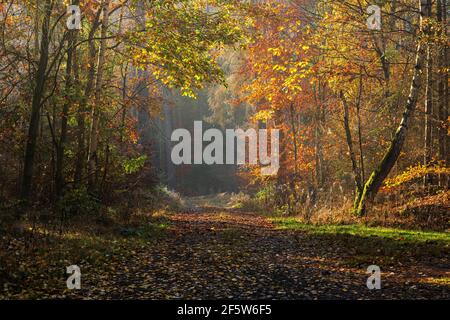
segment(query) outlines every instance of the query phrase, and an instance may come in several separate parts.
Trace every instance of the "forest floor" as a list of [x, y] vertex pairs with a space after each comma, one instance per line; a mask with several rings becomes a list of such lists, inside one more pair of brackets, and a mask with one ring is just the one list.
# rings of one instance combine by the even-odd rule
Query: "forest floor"
[[[418, 232], [357, 226], [327, 227], [300, 224], [291, 218], [273, 218], [231, 209], [203, 206], [154, 218], [148, 226], [134, 230], [121, 230], [121, 237], [88, 236], [78, 233], [46, 235], [45, 244], [23, 247], [23, 239], [3, 235], [1, 241], [0, 279], [5, 281], [0, 288], [0, 298], [20, 298], [131, 299], [382, 299], [450, 299], [450, 237], [448, 233]], [[77, 264], [81, 270], [81, 290], [66, 289], [66, 266]], [[366, 268], [373, 263], [381, 268], [381, 290], [368, 290]]]

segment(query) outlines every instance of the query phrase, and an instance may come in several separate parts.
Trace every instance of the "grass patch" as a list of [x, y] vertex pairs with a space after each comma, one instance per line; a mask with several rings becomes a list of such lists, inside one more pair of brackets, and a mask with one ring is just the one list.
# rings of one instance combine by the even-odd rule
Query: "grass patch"
[[271, 220], [279, 229], [298, 230], [317, 235], [335, 235], [344, 234], [366, 238], [376, 237], [410, 243], [417, 243], [438, 242], [446, 245], [450, 245], [450, 233], [446, 232], [434, 232], [424, 231], [406, 230], [393, 228], [373, 227], [369, 227], [362, 225], [355, 224], [347, 225], [316, 225], [303, 223], [294, 218], [272, 218]]
[[278, 229], [298, 231], [320, 240], [322, 245], [320, 247], [324, 250], [339, 250], [341, 253], [340, 263], [346, 266], [353, 267], [357, 267], [366, 266], [372, 264], [380, 264], [384, 266], [393, 265], [400, 263], [410, 263], [411, 260], [434, 261], [438, 264], [446, 264], [450, 253], [450, 234], [445, 232], [435, 232], [408, 230], [379, 227], [370, 227], [358, 224], [340, 225], [333, 224], [327, 225], [325, 224], [321, 225], [307, 224], [299, 221], [295, 218], [271, 218], [272, 221]]
[[169, 225], [167, 222], [158, 222], [154, 223], [150, 223], [137, 229], [136, 234], [139, 238], [142, 238], [146, 240], [153, 240], [163, 238], [167, 236]]

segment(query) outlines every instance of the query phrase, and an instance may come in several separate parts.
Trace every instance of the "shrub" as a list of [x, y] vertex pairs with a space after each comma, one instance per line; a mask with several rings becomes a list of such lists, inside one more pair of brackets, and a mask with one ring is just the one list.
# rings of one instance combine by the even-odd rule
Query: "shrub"
[[86, 188], [77, 188], [75, 189], [69, 190], [65, 193], [61, 199], [59, 199], [56, 205], [57, 210], [67, 217], [68, 216], [89, 214], [98, 213], [101, 207], [100, 200], [87, 192]]

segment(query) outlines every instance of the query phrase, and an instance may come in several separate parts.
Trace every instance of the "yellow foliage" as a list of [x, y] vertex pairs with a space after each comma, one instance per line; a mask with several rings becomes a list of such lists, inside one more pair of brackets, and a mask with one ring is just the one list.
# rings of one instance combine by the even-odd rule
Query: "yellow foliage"
[[383, 189], [388, 190], [406, 183], [418, 178], [421, 178], [429, 174], [440, 175], [450, 175], [450, 168], [440, 163], [439, 164], [435, 164], [427, 166], [420, 164], [415, 165], [417, 166], [412, 166], [400, 174], [394, 177], [385, 180]]
[[274, 110], [260, 110], [253, 116], [254, 120], [258, 120], [265, 121], [272, 119], [273, 113], [274, 115]]

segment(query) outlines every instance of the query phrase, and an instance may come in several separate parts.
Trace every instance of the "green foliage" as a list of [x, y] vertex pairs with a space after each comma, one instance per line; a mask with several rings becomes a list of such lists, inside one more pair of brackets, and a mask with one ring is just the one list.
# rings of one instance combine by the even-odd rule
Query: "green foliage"
[[274, 184], [268, 184], [263, 187], [256, 193], [255, 197], [259, 202], [263, 204], [267, 207], [274, 207], [276, 206], [275, 199], [276, 194], [275, 192], [275, 188]]
[[288, 204], [277, 203], [277, 195], [274, 183], [269, 183], [258, 190], [254, 196], [250, 196], [246, 194], [242, 193], [237, 194], [233, 199], [234, 203], [233, 207], [250, 211], [254, 211], [274, 214], [279, 215], [285, 214], [289, 212]]
[[232, 196], [230, 201], [232, 205], [233, 208], [237, 209], [241, 209], [247, 211], [254, 211], [261, 212], [263, 209], [258, 201], [254, 198], [249, 195], [242, 192], [240, 192], [237, 194]]
[[223, 72], [213, 56], [214, 51], [227, 44], [233, 44], [242, 40], [243, 34], [238, 20], [232, 13], [233, 5], [224, 1], [214, 4], [216, 12], [213, 14], [204, 12], [206, 2], [197, 0], [182, 0], [157, 2], [147, 11], [146, 28], [139, 28], [139, 32], [129, 32], [127, 36], [134, 62], [138, 66], [144, 69], [151, 68], [153, 76], [170, 88], [175, 87], [180, 88], [182, 95], [192, 97], [196, 97], [194, 90], [202, 88], [205, 82], [215, 82], [224, 83]]
[[168, 229], [169, 227], [169, 222], [165, 219], [161, 219], [161, 218], [157, 221], [152, 221], [151, 223], [147, 223], [138, 228], [136, 232], [136, 236], [142, 239], [149, 240], [159, 239], [164, 237], [167, 236]]
[[100, 209], [101, 205], [99, 200], [88, 193], [86, 188], [82, 187], [84, 188], [80, 188], [69, 190], [59, 199], [56, 205], [57, 209], [65, 215], [65, 216], [98, 213]]
[[124, 160], [122, 165], [126, 174], [131, 174], [136, 172], [140, 170], [144, 165], [146, 160], [147, 160], [147, 156], [146, 155], [142, 155], [135, 158], [128, 159]]
[[144, 206], [149, 210], [155, 211], [163, 209], [175, 212], [181, 210], [184, 206], [183, 200], [179, 194], [169, 189], [165, 186], [160, 184], [151, 189], [143, 190], [139, 191], [135, 196], [144, 202]]

